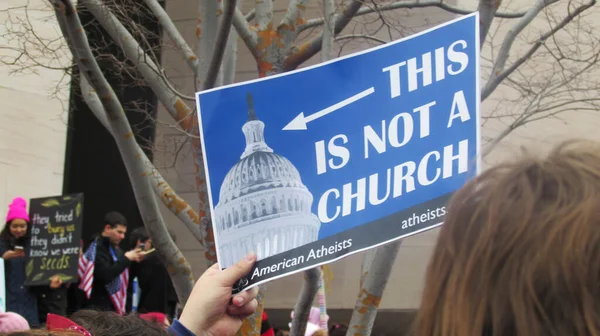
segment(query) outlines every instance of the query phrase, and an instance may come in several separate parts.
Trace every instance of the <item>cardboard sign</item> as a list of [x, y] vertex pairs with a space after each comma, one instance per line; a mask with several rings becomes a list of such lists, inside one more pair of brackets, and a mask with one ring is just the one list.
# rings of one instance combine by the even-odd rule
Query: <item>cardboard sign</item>
[[26, 277], [25, 286], [48, 285], [54, 276], [59, 276], [65, 284], [77, 281], [79, 255], [83, 213], [83, 193], [70, 195], [31, 199], [30, 204], [31, 234], [30, 245], [26, 252]]
[[239, 260], [250, 251], [257, 253], [259, 260], [246, 278], [241, 280], [235, 291], [243, 290], [272, 279], [307, 269], [441, 225], [446, 211], [445, 204], [454, 192], [477, 173], [479, 166], [478, 154], [480, 146], [479, 95], [479, 38], [478, 15], [474, 13], [401, 40], [325, 63], [283, 74], [197, 93], [200, 128], [219, 266], [226, 268]]

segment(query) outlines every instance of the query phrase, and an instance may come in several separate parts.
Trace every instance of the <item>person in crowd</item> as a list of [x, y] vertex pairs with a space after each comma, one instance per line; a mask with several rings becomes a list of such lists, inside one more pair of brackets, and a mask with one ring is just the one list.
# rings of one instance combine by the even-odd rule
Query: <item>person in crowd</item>
[[37, 286], [33, 289], [36, 293], [38, 306], [38, 317], [40, 324], [46, 323], [46, 318], [49, 313], [65, 316], [67, 315], [67, 311], [68, 301], [67, 303], [68, 286], [62, 282], [62, 279], [58, 276], [53, 276], [49, 286]]
[[4, 261], [5, 272], [6, 310], [17, 313], [26, 319], [30, 327], [35, 328], [39, 326], [37, 299], [35, 293], [31, 288], [24, 285], [26, 277], [25, 268], [25, 249], [29, 247], [29, 240], [31, 229], [29, 216], [27, 210], [27, 205], [26, 200], [20, 197], [15, 197], [9, 207], [4, 227], [0, 233], [0, 255]]
[[139, 317], [148, 321], [154, 322], [166, 327], [170, 326], [170, 321], [166, 315], [162, 313], [158, 312], [152, 312], [150, 313], [140, 314]]
[[600, 335], [600, 206], [600, 145], [592, 142], [578, 141], [565, 143], [543, 158], [527, 157], [491, 168], [475, 178], [455, 194], [447, 207], [447, 213], [427, 270], [422, 302], [414, 323], [413, 336], [577, 336]]
[[261, 331], [261, 336], [275, 336], [275, 334], [274, 330], [269, 321], [267, 313], [263, 310], [262, 316]]
[[82, 264], [87, 271], [82, 279], [86, 279], [90, 277], [92, 261], [93, 259], [93, 280], [89, 281], [80, 281], [79, 287], [85, 292], [88, 298], [84, 305], [88, 309], [108, 310], [124, 314], [126, 301], [126, 291], [129, 275], [128, 267], [134, 262], [140, 262], [144, 256], [141, 250], [136, 249], [123, 253], [119, 245], [124, 238], [127, 230], [127, 222], [124, 216], [117, 212], [108, 212], [104, 219], [105, 226], [102, 233], [94, 239], [80, 260], [80, 268]]
[[27, 320], [22, 316], [16, 313], [12, 312], [4, 312], [0, 314], [0, 334], [13, 332], [20, 331], [25, 331], [30, 330], [30, 326]]
[[[139, 313], [159, 312], [163, 313], [171, 320], [176, 317], [175, 312], [178, 300], [172, 281], [168, 272], [157, 252], [151, 252], [145, 256], [143, 261], [137, 264], [131, 266], [129, 293], [131, 298], [128, 303], [130, 311], [133, 288], [133, 280], [137, 276], [140, 293], [137, 309]], [[132, 247], [140, 247], [143, 251], [148, 252], [152, 250], [153, 246], [152, 241], [145, 227], [139, 227], [132, 231], [130, 238], [130, 243]]]

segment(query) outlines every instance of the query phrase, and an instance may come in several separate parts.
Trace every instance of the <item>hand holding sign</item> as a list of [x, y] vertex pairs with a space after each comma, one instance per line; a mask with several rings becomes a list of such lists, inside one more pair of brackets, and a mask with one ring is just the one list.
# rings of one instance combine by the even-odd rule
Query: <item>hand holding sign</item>
[[50, 288], [55, 289], [59, 288], [62, 284], [62, 278], [57, 275], [56, 275], [52, 277], [50, 281]]
[[480, 165], [478, 154], [480, 146], [479, 103], [479, 48], [478, 13], [473, 13], [407, 38], [318, 65], [279, 75], [203, 91], [197, 94], [199, 123], [218, 262], [225, 269], [233, 265], [249, 251], [256, 251], [258, 259], [250, 274], [232, 289], [242, 290], [285, 275], [315, 267], [349, 255], [431, 229], [442, 224], [446, 211], [445, 204], [452, 194], [477, 173]]

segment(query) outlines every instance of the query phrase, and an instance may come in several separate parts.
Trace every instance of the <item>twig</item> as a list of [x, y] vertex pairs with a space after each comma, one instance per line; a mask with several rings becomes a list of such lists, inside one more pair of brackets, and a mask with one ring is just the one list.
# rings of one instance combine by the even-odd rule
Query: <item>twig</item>
[[[290, 55], [288, 55], [284, 62], [283, 69], [285, 71], [293, 70], [294, 69], [320, 51], [322, 45], [323, 33], [307, 42], [300, 47], [296, 47]], [[363, 0], [348, 0], [342, 7], [341, 13], [335, 14], [334, 36], [337, 36], [347, 25], [358, 11], [363, 4]]]
[[514, 41], [516, 37], [533, 19], [544, 7], [559, 0], [546, 1], [544, 0], [538, 0], [535, 7], [531, 8], [529, 13], [518, 22], [509, 32], [504, 40], [495, 64], [494, 65], [491, 76], [481, 93], [481, 100], [484, 101], [498, 86], [501, 82], [530, 58], [540, 47], [547, 39], [563, 28], [583, 12], [596, 4], [596, 0], [593, 0], [579, 7], [568, 15], [555, 27], [541, 36], [525, 54], [514, 62], [510, 67], [504, 69], [510, 53]]
[[236, 0], [227, 0], [225, 3], [225, 12], [220, 25], [213, 55], [203, 87], [204, 90], [214, 87], [222, 62], [231, 29], [233, 17], [236, 10]]
[[248, 22], [244, 17], [243, 13], [237, 8], [233, 17], [233, 25], [237, 32], [253, 55], [256, 57], [257, 53], [256, 48], [258, 41], [258, 36], [255, 31], [252, 31]]
[[378, 42], [382, 44], [385, 44], [389, 42], [377, 37], [369, 35], [363, 34], [349, 34], [347, 35], [342, 35], [335, 38], [336, 42], [337, 41], [348, 39], [355, 39], [359, 38], [372, 40]]
[[170, 39], [174, 42], [177, 47], [183, 54], [186, 61], [193, 72], [196, 72], [198, 62], [198, 58], [176, 28], [172, 20], [157, 0], [144, 0], [147, 5], [156, 17]]
[[[368, 7], [362, 8], [357, 12], [355, 16], [359, 16], [372, 13], [379, 11], [387, 11], [402, 8], [436, 7], [438, 7], [452, 13], [467, 15], [475, 11], [460, 8], [456, 6], [446, 3], [441, 0], [415, 0], [413, 1], [399, 1], [391, 3], [378, 5], [377, 7]], [[308, 20], [302, 25], [298, 26], [298, 30], [301, 32], [307, 29], [323, 25], [325, 21], [324, 18], [317, 18]], [[494, 17], [503, 18], [508, 18], [510, 19], [519, 18], [525, 15], [526, 11], [511, 13], [503, 12], [496, 12]]]

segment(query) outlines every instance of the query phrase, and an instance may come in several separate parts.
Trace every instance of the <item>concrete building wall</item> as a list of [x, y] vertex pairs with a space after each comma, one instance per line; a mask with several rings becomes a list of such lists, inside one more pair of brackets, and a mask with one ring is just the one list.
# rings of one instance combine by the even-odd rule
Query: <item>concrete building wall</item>
[[[66, 108], [59, 100], [51, 97], [51, 89], [63, 80], [61, 71], [37, 69], [35, 73], [28, 71], [13, 73], [19, 66], [10, 66], [0, 63], [0, 216], [4, 218], [12, 197], [21, 196], [25, 199], [61, 194], [62, 190], [66, 137], [66, 123], [67, 119]], [[0, 56], [5, 63], [12, 60], [18, 53], [7, 48], [23, 48], [19, 39], [8, 39], [6, 33], [18, 28], [23, 33], [23, 28], [18, 21], [25, 19], [25, 11], [19, 7], [25, 5], [21, 0], [2, 0], [0, 4], [0, 43], [1, 49]], [[43, 0], [29, 0], [29, 22], [41, 39], [55, 39], [61, 36], [58, 24], [52, 18], [53, 12], [47, 10], [47, 2]], [[63, 86], [58, 95], [67, 95], [68, 86]], [[0, 226], [4, 226], [4, 219], [1, 219]], [[61, 83], [68, 83], [68, 79]], [[32, 53], [37, 52], [31, 48]]]

